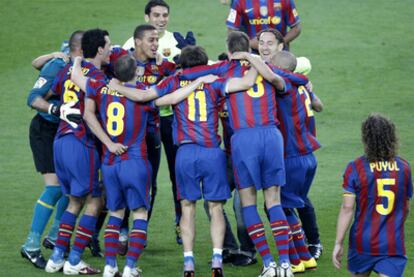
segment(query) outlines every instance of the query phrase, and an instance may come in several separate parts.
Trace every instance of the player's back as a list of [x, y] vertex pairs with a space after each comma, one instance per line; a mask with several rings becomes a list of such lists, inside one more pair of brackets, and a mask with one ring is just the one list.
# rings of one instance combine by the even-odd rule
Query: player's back
[[[119, 157], [109, 152], [104, 145], [103, 163], [108, 164], [112, 164], [121, 160], [125, 160], [135, 156], [145, 158], [147, 155], [145, 139], [145, 134], [148, 112], [152, 109], [151, 104], [143, 104], [132, 101], [128, 99], [116, 91], [107, 87], [106, 82], [89, 79], [87, 85], [87, 96], [95, 101], [103, 128], [107, 133], [113, 142], [119, 143], [128, 146], [128, 150]], [[143, 89], [143, 85], [134, 87]]]
[[[85, 93], [76, 85], [70, 80], [72, 70], [73, 62], [71, 61], [59, 72], [54, 81], [52, 87], [54, 94], [58, 95], [63, 103], [74, 101], [75, 103], [74, 108], [80, 109], [82, 115], [84, 112], [84, 103]], [[70, 133], [75, 135], [81, 142], [87, 146], [92, 147], [95, 145], [95, 139], [91, 132], [82, 120], [79, 124], [77, 128], [72, 128], [66, 121], [60, 120], [59, 126], [56, 137], [58, 138]], [[83, 75], [98, 80], [105, 80], [105, 76], [103, 72], [97, 68], [91, 63], [86, 61], [82, 61], [81, 66]]]
[[[210, 84], [202, 84], [195, 90], [184, 100], [174, 106], [173, 136], [174, 142], [177, 145], [188, 143], [193, 143], [207, 147], [219, 147], [221, 140], [218, 131], [218, 114], [220, 103], [225, 94], [221, 91], [225, 80], [218, 80]], [[160, 93], [171, 92], [188, 85], [191, 81], [184, 78], [180, 75], [167, 78], [156, 88]]]
[[314, 151], [321, 147], [315, 135], [315, 120], [313, 111], [311, 105], [311, 101], [309, 93], [304, 85], [298, 85], [288, 80], [286, 82], [290, 82], [289, 88], [285, 94], [277, 94], [277, 113], [280, 124], [280, 129], [284, 139], [285, 157], [292, 157], [300, 155], [305, 155]]
[[363, 156], [349, 163], [344, 175], [344, 189], [349, 192], [354, 193], [356, 198], [356, 209], [354, 222], [351, 228], [350, 235], [350, 248], [356, 250], [360, 253], [371, 255], [405, 255], [404, 238], [404, 222], [408, 211], [407, 200], [412, 196], [412, 188], [411, 171], [408, 162], [398, 156], [392, 161], [386, 161], [370, 162]]

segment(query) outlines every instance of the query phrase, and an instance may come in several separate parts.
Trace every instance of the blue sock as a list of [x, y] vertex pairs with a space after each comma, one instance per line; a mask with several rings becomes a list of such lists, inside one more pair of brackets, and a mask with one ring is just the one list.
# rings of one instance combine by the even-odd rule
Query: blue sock
[[248, 233], [261, 257], [262, 257], [263, 263], [267, 268], [271, 262], [274, 262], [273, 256], [271, 255], [269, 247], [266, 238], [264, 226], [257, 211], [257, 205], [250, 205], [252, 206], [242, 207], [243, 216], [246, 228]]
[[68, 205], [69, 199], [66, 195], [62, 195], [58, 202], [57, 203], [55, 210], [55, 215], [53, 223], [50, 230], [49, 229], [48, 238], [54, 241], [57, 239], [57, 235], [59, 230], [60, 221], [63, 213], [66, 209]]
[[129, 244], [128, 251], [126, 259], [126, 266], [133, 268], [136, 266], [137, 261], [141, 254], [145, 246], [147, 237], [148, 220], [137, 219], [133, 221], [133, 228], [129, 236]]
[[119, 237], [119, 233], [120, 227], [122, 223], [122, 219], [117, 217], [111, 216], [110, 215], [105, 231], [104, 239], [105, 243], [105, 256], [106, 264], [111, 266], [112, 267], [116, 267], [117, 263], [116, 258], [118, 250]]
[[84, 214], [81, 218], [76, 231], [76, 235], [74, 243], [69, 255], [68, 261], [73, 265], [80, 263], [81, 256], [84, 250], [89, 243], [95, 230], [96, 226], [97, 217]]
[[267, 210], [270, 218], [270, 223], [273, 235], [279, 255], [279, 263], [289, 263], [289, 234], [290, 228], [284, 212], [281, 205], [276, 205]]
[[54, 186], [46, 185], [45, 189], [35, 205], [34, 210], [30, 232], [24, 245], [24, 249], [31, 251], [40, 249], [40, 238], [44, 230], [53, 211], [55, 205], [58, 200], [61, 196], [62, 192], [60, 186]]
[[55, 246], [52, 253], [51, 258], [54, 262], [62, 261], [64, 257], [64, 253], [68, 250], [70, 243], [70, 242], [74, 227], [76, 225], [77, 215], [71, 213], [67, 211], [65, 211], [62, 215], [61, 220], [60, 229], [58, 233], [58, 238], [57, 238]]

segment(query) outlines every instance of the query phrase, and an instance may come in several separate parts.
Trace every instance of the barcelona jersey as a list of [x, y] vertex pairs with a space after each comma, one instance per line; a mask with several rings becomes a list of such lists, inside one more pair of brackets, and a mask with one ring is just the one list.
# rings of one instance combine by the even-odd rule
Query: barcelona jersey
[[[73, 101], [77, 104], [72, 108], [80, 109], [82, 115], [84, 112], [84, 101], [85, 93], [76, 85], [71, 80], [70, 81], [73, 63], [71, 61], [59, 72], [54, 81], [52, 87], [52, 91], [61, 98], [61, 102], [65, 103]], [[94, 136], [82, 120], [79, 124], [77, 128], [72, 128], [66, 121], [60, 120], [59, 127], [56, 136], [58, 138], [67, 134], [72, 133], [85, 145], [91, 147], [95, 147]], [[91, 63], [86, 61], [82, 61], [81, 66], [83, 75], [98, 80], [105, 80], [105, 76], [103, 72], [97, 68]]]
[[[183, 101], [173, 107], [174, 114], [173, 129], [173, 135], [174, 143], [178, 145], [186, 143], [193, 143], [207, 147], [219, 147], [221, 140], [218, 131], [218, 113], [220, 106], [221, 100], [224, 96], [222, 89], [224, 82], [223, 80], [217, 80], [210, 84], [202, 84]], [[160, 94], [164, 94], [176, 90], [189, 84], [191, 81], [182, 79], [179, 74], [166, 79], [155, 88]]]
[[407, 200], [412, 197], [413, 189], [412, 185], [411, 172], [409, 163], [400, 157], [396, 157], [395, 160], [389, 161], [370, 162], [363, 156], [349, 163], [344, 174], [343, 188], [346, 194], [353, 194], [356, 198], [356, 210], [353, 224], [350, 231], [349, 246], [351, 250], [356, 250], [358, 253], [376, 256], [381, 255], [405, 255], [404, 236], [404, 222], [408, 211]]
[[290, 84], [289, 88], [285, 94], [277, 94], [277, 113], [280, 124], [279, 127], [283, 136], [284, 140], [285, 157], [291, 157], [308, 154], [320, 148], [320, 145], [315, 135], [315, 123], [314, 114], [311, 105], [311, 97], [304, 85], [309, 81], [304, 75], [295, 74], [298, 78], [302, 75], [303, 80], [297, 84], [288, 79], [287, 80]]
[[291, 28], [298, 24], [300, 20], [293, 0], [234, 0], [231, 7], [226, 23], [229, 28], [244, 31], [251, 39], [256, 37], [259, 32], [266, 29], [271, 28], [279, 30], [283, 36], [285, 36], [289, 27]]
[[[95, 101], [103, 129], [104, 129], [113, 142], [122, 144], [128, 146], [128, 150], [120, 156], [110, 153], [103, 144], [103, 163], [110, 165], [121, 160], [125, 160], [129, 159], [133, 156], [140, 157], [146, 157], [147, 155], [145, 139], [145, 135], [148, 112], [153, 109], [153, 102], [145, 104], [135, 102], [128, 99], [114, 90], [108, 88], [105, 81], [99, 81], [88, 78], [87, 87], [87, 97]], [[146, 87], [142, 84], [135, 87], [142, 90]]]

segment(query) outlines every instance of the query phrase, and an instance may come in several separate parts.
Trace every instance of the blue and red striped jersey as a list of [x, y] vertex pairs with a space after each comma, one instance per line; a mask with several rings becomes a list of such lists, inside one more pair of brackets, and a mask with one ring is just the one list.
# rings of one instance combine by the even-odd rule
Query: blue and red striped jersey
[[[164, 59], [160, 65], [157, 64], [155, 59], [151, 59], [144, 63], [137, 60], [137, 84], [142, 83], [148, 86], [156, 85], [164, 78], [170, 76], [174, 74], [176, 69], [176, 65], [168, 60]], [[150, 114], [148, 120], [147, 132], [159, 132], [160, 121], [159, 108], [155, 108]]]
[[[87, 82], [87, 97], [93, 100], [96, 104], [97, 109], [101, 125], [113, 142], [119, 143], [128, 146], [128, 150], [120, 156], [113, 154], [103, 144], [103, 156], [102, 160], [104, 164], [112, 164], [122, 160], [126, 160], [132, 157], [147, 157], [147, 149], [145, 139], [148, 112], [153, 109], [153, 102], [145, 104], [135, 102], [128, 99], [114, 90], [108, 88], [105, 81], [99, 81], [89, 78]], [[139, 89], [144, 89], [146, 85], [135, 85]]]
[[284, 153], [285, 157], [291, 157], [308, 154], [320, 148], [320, 144], [316, 138], [314, 113], [311, 107], [311, 99], [307, 90], [304, 85], [308, 82], [307, 76], [296, 74], [294, 76], [298, 78], [303, 77], [302, 81], [297, 83], [291, 81], [288, 77], [284, 81], [290, 84], [287, 91], [285, 94], [277, 94], [277, 115], [280, 123], [279, 127], [284, 139]]
[[[264, 126], [275, 125], [279, 124], [276, 114], [276, 107], [275, 88], [261, 76], [259, 75], [254, 86], [247, 91], [243, 92], [230, 93], [226, 96], [226, 100], [231, 126], [234, 131], [243, 128], [250, 128]], [[197, 66], [190, 73], [188, 70], [184, 70], [182, 74], [186, 78], [196, 78], [201, 75], [212, 74], [227, 78], [236, 77], [242, 77], [250, 67], [249, 63], [246, 61], [226, 61], [210, 66]]]
[[404, 236], [404, 222], [408, 211], [407, 200], [412, 197], [413, 189], [410, 166], [408, 162], [398, 156], [392, 161], [370, 162], [363, 156], [349, 163], [344, 174], [343, 188], [346, 193], [353, 193], [356, 197], [356, 210], [353, 224], [350, 231], [349, 247], [359, 253], [377, 256], [378, 255], [405, 255]]
[[[84, 102], [85, 92], [84, 92], [70, 80], [73, 63], [71, 61], [59, 72], [54, 81], [52, 87], [53, 93], [59, 96], [62, 102], [66, 103], [74, 100], [76, 103], [74, 107], [80, 109], [82, 115], [84, 112]], [[61, 119], [56, 136], [58, 138], [67, 134], [72, 133], [83, 143], [87, 146], [91, 147], [95, 147], [95, 138], [83, 121], [81, 121], [76, 129], [72, 128], [69, 124], [62, 120]], [[83, 75], [98, 80], [105, 80], [105, 74], [91, 63], [83, 60], [81, 64]]]
[[226, 23], [229, 28], [246, 32], [251, 39], [257, 36], [260, 31], [270, 28], [278, 29], [284, 37], [288, 31], [288, 27], [292, 28], [293, 27], [300, 22], [300, 20], [293, 0], [275, 0], [271, 1], [265, 0], [234, 0], [231, 7]]
[[[193, 143], [207, 147], [218, 147], [221, 142], [220, 136], [218, 134], [218, 112], [224, 96], [223, 90], [224, 80], [219, 79], [210, 84], [202, 84], [183, 101], [173, 107], [174, 116], [173, 127], [173, 138], [176, 145], [187, 143]], [[180, 75], [168, 77], [156, 87], [159, 94], [163, 94], [171, 92], [189, 84], [191, 81], [182, 79]]]
[[111, 49], [110, 58], [110, 63], [103, 66], [102, 68], [108, 78], [112, 78], [115, 76], [114, 71], [115, 64], [118, 58], [119, 58], [125, 55], [129, 54], [129, 52], [120, 47], [114, 47]]

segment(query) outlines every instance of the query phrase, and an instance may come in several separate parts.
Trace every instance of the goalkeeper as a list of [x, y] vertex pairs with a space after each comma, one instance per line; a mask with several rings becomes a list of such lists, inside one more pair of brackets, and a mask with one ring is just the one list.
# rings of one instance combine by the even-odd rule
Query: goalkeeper
[[[43, 269], [47, 263], [40, 252], [40, 239], [56, 204], [57, 204], [55, 219], [51, 228], [43, 243], [48, 248], [53, 248], [57, 235], [61, 216], [67, 205], [68, 201], [67, 197], [63, 195], [55, 171], [53, 157], [53, 141], [58, 128], [59, 118], [68, 121], [70, 117], [74, 121], [69, 124], [76, 124], [76, 121], [80, 119], [80, 111], [77, 109], [71, 109], [72, 102], [61, 105], [56, 97], [50, 97], [48, 93], [57, 74], [66, 64], [62, 54], [59, 58], [52, 59], [43, 65], [38, 78], [27, 98], [27, 104], [38, 111], [31, 121], [29, 135], [31, 148], [36, 170], [42, 174], [45, 182], [45, 188], [35, 205], [30, 231], [24, 244], [21, 249], [21, 256], [31, 262], [35, 267]], [[71, 35], [69, 44], [70, 54], [72, 57], [81, 55], [80, 43], [83, 32], [77, 31]]]

